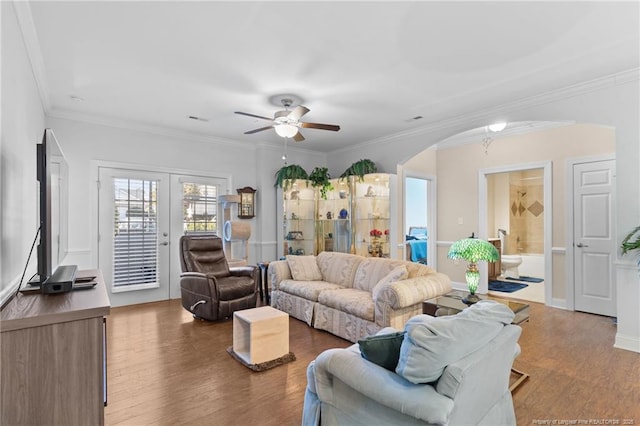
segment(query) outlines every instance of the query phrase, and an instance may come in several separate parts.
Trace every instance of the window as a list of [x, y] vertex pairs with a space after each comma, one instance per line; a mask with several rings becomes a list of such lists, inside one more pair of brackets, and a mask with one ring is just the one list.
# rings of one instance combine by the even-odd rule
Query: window
[[218, 234], [217, 217], [217, 200], [218, 190], [217, 186], [203, 184], [183, 182], [183, 227], [185, 233], [213, 233]]
[[114, 200], [113, 281], [114, 287], [156, 283], [158, 237], [157, 232], [157, 181], [126, 178], [113, 178]]

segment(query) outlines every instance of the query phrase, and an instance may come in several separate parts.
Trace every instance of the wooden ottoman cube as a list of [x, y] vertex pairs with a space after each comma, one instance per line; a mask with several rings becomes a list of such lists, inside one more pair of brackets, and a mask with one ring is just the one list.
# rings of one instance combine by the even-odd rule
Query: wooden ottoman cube
[[234, 312], [233, 325], [233, 352], [248, 364], [259, 364], [279, 358], [289, 354], [289, 314], [268, 306], [264, 306]]

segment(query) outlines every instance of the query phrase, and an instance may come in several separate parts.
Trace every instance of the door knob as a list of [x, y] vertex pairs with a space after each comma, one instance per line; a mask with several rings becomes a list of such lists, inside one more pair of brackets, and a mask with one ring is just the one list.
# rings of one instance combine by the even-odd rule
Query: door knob
[[160, 245], [166, 246], [170, 244], [169, 243], [165, 241], [165, 242], [160, 243]]
[[576, 247], [581, 248], [585, 247], [589, 247], [588, 245], [580, 243], [579, 242], [576, 246]]

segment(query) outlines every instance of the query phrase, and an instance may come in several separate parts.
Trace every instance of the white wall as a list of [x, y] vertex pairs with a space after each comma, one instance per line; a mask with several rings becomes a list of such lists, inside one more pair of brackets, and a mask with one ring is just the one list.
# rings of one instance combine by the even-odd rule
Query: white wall
[[[96, 191], [96, 183], [88, 177], [95, 178], [98, 162], [116, 162], [129, 163], [144, 169], [187, 171], [209, 175], [230, 176], [231, 193], [236, 194], [235, 188], [250, 186], [257, 189], [256, 217], [251, 220], [252, 236], [250, 240], [249, 260], [252, 264], [261, 259], [272, 259], [275, 254], [275, 190], [273, 186], [275, 173], [282, 163], [282, 151], [276, 148], [237, 141], [218, 141], [186, 136], [182, 138], [59, 118], [47, 118], [47, 125], [53, 129], [64, 152], [69, 166], [69, 224], [69, 256], [65, 262], [76, 264], [81, 268], [97, 268], [96, 260], [95, 239], [97, 218], [91, 208], [91, 201]], [[299, 163], [306, 168], [325, 162], [324, 155], [310, 155], [299, 150], [289, 150], [289, 161]]]
[[[0, 209], [1, 219], [0, 234], [1, 238], [0, 253], [0, 304], [5, 301], [19, 281], [32, 243], [38, 227], [37, 208], [38, 184], [36, 178], [36, 144], [41, 140], [45, 124], [44, 113], [28, 56], [27, 56], [13, 6], [12, 2], [1, 2], [1, 33], [2, 71], [0, 166]], [[25, 279], [35, 272], [36, 256], [35, 248], [31, 260], [31, 266]]]
[[[352, 163], [362, 158], [370, 158], [378, 164], [380, 172], [396, 173], [398, 164], [402, 164], [428, 147], [453, 135], [485, 125], [499, 117], [512, 121], [572, 121], [613, 126], [616, 130], [617, 184], [617, 223], [618, 241], [640, 221], [640, 124], [638, 69], [528, 100], [521, 100], [466, 116], [451, 117], [425, 131], [415, 131], [402, 135], [364, 142], [353, 148], [347, 148], [325, 155], [290, 149], [288, 163], [297, 163], [308, 169], [326, 165], [332, 175], [337, 176]], [[220, 170], [231, 174], [233, 187], [252, 186], [258, 189], [258, 199], [255, 240], [259, 245], [256, 257], [271, 259], [275, 256], [275, 191], [273, 185], [274, 173], [282, 164], [281, 151], [257, 144], [254, 150], [225, 144], [213, 147], [205, 143], [169, 136], [150, 135], [132, 131], [53, 118], [47, 121], [54, 129], [69, 161], [70, 194], [69, 219], [73, 226], [69, 238], [69, 248], [85, 259], [85, 251], [91, 250], [89, 237], [91, 218], [86, 214], [87, 197], [91, 189], [87, 172], [91, 159], [127, 161], [121, 154], [124, 148], [130, 151], [134, 162], [185, 169], [213, 170], [219, 166]], [[36, 213], [35, 147], [45, 125], [44, 113], [11, 3], [2, 1], [2, 121], [0, 153], [1, 229], [2, 243], [0, 247], [0, 288], [5, 292], [17, 283], [37, 226]], [[636, 321], [640, 303], [637, 297], [620, 300], [619, 312], [635, 312], [636, 318], [617, 318], [621, 329], [627, 321]], [[625, 336], [626, 341], [640, 341], [640, 336]]]
[[[329, 170], [339, 169], [364, 156], [386, 167], [390, 164], [404, 163], [430, 146], [458, 133], [486, 125], [501, 116], [508, 121], [568, 121], [609, 126], [615, 129], [616, 137], [617, 192], [616, 219], [618, 242], [622, 240], [623, 236], [640, 223], [640, 140], [639, 69], [586, 83], [556, 93], [544, 94], [535, 99], [518, 101], [469, 117], [455, 117], [432, 130], [378, 141], [366, 148], [340, 150], [339, 155], [329, 155]], [[627, 327], [630, 323], [637, 324], [640, 301], [637, 293], [619, 297], [618, 310], [618, 330], [638, 330], [637, 326]], [[633, 342], [625, 348], [632, 350], [640, 345], [640, 331], [633, 335], [627, 335], [619, 342]], [[554, 255], [554, 275], [564, 273], [564, 265], [557, 265]], [[632, 287], [627, 282], [616, 284], [620, 289]], [[618, 269], [630, 259], [624, 259], [614, 265]], [[441, 232], [441, 218], [439, 214], [438, 236], [444, 236]], [[618, 276], [626, 280], [629, 275], [620, 272]], [[411, 168], [416, 168], [414, 161]]]

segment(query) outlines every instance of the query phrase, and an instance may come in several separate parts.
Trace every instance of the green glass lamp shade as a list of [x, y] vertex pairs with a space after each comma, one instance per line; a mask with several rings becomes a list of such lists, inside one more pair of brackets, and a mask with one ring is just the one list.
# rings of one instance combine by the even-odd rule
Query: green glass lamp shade
[[451, 247], [448, 253], [448, 257], [451, 259], [463, 259], [471, 263], [476, 263], [481, 260], [493, 262], [497, 261], [499, 258], [499, 254], [495, 246], [484, 240], [473, 238], [467, 238], [455, 242]]
[[469, 262], [465, 277], [470, 295], [463, 299], [463, 302], [469, 304], [475, 303], [480, 299], [475, 294], [477, 290], [480, 278], [476, 263], [481, 260], [496, 262], [499, 258], [499, 254], [495, 246], [486, 241], [473, 238], [467, 238], [455, 242], [451, 247], [448, 253], [448, 257], [452, 259], [463, 259]]

